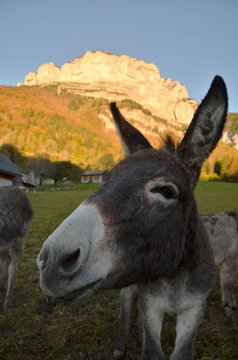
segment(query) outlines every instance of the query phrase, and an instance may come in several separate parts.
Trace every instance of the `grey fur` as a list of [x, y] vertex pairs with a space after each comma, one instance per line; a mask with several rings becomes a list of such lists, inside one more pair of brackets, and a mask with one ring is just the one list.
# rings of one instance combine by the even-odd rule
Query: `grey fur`
[[164, 147], [158, 150], [153, 149], [146, 139], [115, 110], [116, 104], [111, 104], [112, 112], [125, 149], [129, 155], [112, 170], [108, 179], [100, 189], [81, 204], [46, 240], [38, 257], [41, 287], [48, 295], [72, 300], [90, 294], [96, 289], [105, 289], [122, 288], [133, 284], [138, 287], [143, 349], [142, 360], [160, 360], [164, 359], [160, 341], [160, 336], [164, 313], [174, 313], [177, 317], [176, 329], [177, 333], [175, 347], [169, 360], [191, 360], [193, 356], [193, 347], [197, 329], [202, 319], [215, 273], [215, 265], [207, 233], [197, 210], [193, 190], [198, 179], [202, 163], [214, 148], [221, 135], [225, 123], [228, 103], [226, 87], [222, 78], [216, 76], [205, 98], [199, 107], [190, 126], [181, 144], [176, 151], [173, 147], [171, 141], [167, 141]]
[[237, 307], [234, 291], [234, 289], [238, 267], [238, 212], [231, 212], [229, 213], [213, 214], [201, 216], [209, 236], [214, 256], [215, 262], [219, 267], [222, 296], [222, 305], [228, 318], [235, 319], [234, 311]]
[[[8, 277], [8, 282], [3, 309], [5, 313], [11, 311], [13, 285], [19, 262], [25, 245], [25, 241], [30, 225], [33, 214], [33, 210], [26, 194], [20, 189], [16, 187], [0, 187], [0, 263], [2, 270], [0, 277], [0, 291], [4, 291], [5, 284]], [[12, 254], [10, 259], [9, 253], [9, 249], [12, 249]]]
[[[234, 320], [235, 316], [234, 311], [237, 307], [237, 305], [234, 293], [234, 289], [238, 267], [238, 215], [237, 211], [232, 213], [225, 213], [201, 215], [202, 220], [208, 233], [216, 265], [219, 266], [222, 295], [222, 303], [226, 316]], [[120, 322], [119, 329], [114, 348], [113, 359], [117, 360], [121, 358], [124, 354], [129, 331], [130, 323], [134, 308], [139, 298], [139, 288], [137, 285], [133, 285], [121, 290], [120, 295]]]

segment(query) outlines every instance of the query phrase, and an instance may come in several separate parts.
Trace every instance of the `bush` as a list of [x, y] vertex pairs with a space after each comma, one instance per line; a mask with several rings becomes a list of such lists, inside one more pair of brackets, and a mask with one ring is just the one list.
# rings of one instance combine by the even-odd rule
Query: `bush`
[[82, 98], [78, 98], [71, 100], [68, 105], [68, 107], [69, 109], [74, 111], [78, 111], [81, 105], [83, 105], [83, 103], [84, 103]]

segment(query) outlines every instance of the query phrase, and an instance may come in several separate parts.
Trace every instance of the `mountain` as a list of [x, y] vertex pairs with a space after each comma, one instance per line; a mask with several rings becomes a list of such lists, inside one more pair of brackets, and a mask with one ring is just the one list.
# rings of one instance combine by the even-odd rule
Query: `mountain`
[[188, 93], [185, 86], [176, 81], [169, 79], [165, 79], [160, 76], [159, 69], [153, 64], [149, 64], [143, 61], [132, 58], [126, 55], [119, 56], [100, 51], [92, 52], [88, 51], [82, 56], [70, 62], [66, 63], [60, 68], [51, 62], [41, 65], [36, 73], [30, 72], [25, 78], [24, 85], [30, 86], [41, 85], [58, 84], [58, 91], [66, 90], [84, 96], [91, 96], [116, 101], [126, 99], [130, 99], [140, 104], [154, 115], [172, 122], [186, 123], [190, 123], [194, 112], [197, 107], [197, 102], [189, 98]]
[[[146, 63], [140, 60], [132, 59], [125, 55], [119, 56], [101, 52], [89, 52], [58, 69], [53, 63], [43, 64], [36, 73], [29, 73], [26, 77], [24, 84], [20, 84], [16, 87], [0, 86], [0, 146], [4, 144], [12, 144], [24, 155], [31, 157], [36, 156], [47, 157], [53, 160], [68, 160], [84, 168], [109, 168], [124, 156], [115, 128], [109, 108], [110, 101], [116, 101], [123, 115], [147, 137], [154, 147], [159, 147], [161, 139], [160, 135], [170, 133], [176, 140], [180, 140], [192, 117], [197, 104], [194, 100], [189, 99], [186, 88], [178, 82], [160, 77], [159, 72], [155, 65]], [[237, 156], [238, 142], [238, 114], [229, 114], [223, 140], [231, 145], [222, 145], [213, 153], [212, 164], [206, 168], [209, 174], [217, 161], [223, 162], [223, 156], [230, 157], [226, 164], [226, 170], [232, 165], [233, 169], [237, 166], [234, 160]]]

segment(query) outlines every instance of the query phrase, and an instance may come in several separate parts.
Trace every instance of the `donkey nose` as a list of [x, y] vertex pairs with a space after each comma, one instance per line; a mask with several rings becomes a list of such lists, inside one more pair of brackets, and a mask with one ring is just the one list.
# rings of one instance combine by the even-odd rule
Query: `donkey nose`
[[64, 255], [59, 261], [59, 265], [58, 263], [59, 268], [59, 272], [63, 274], [69, 275], [73, 275], [79, 268], [81, 264], [80, 258], [81, 252], [80, 248], [78, 248], [78, 249], [74, 251]]

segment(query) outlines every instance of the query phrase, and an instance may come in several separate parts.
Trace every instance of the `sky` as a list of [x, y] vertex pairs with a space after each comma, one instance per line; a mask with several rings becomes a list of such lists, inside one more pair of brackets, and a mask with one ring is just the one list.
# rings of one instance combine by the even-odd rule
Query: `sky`
[[199, 103], [205, 95], [213, 78], [217, 74], [223, 77], [227, 85], [229, 97], [229, 112], [238, 112], [238, 0], [0, 0], [0, 85], [9, 85], [14, 86], [19, 82], [23, 82], [26, 75], [32, 71], [36, 72], [40, 65], [47, 62], [52, 62], [61, 67], [65, 63], [83, 55], [87, 51], [103, 50], [118, 55], [125, 54], [134, 58], [143, 60], [148, 63], [154, 63], [158, 68], [162, 77], [178, 81], [186, 86], [190, 98], [196, 99]]

